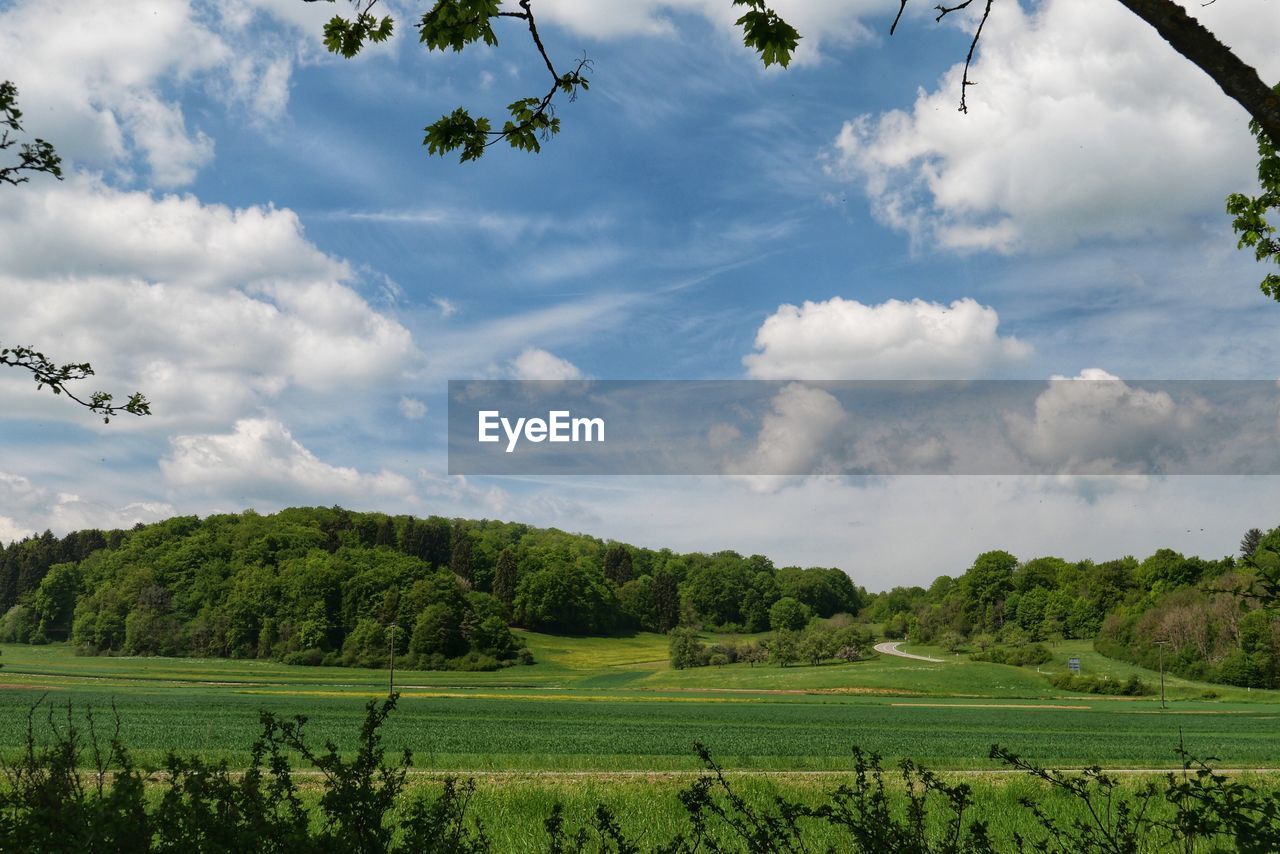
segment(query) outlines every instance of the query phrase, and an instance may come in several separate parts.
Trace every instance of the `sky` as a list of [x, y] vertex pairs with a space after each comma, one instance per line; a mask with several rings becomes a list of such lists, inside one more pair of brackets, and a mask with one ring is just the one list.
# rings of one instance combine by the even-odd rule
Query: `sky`
[[[563, 129], [536, 155], [495, 147], [477, 163], [428, 155], [422, 128], [458, 106], [498, 117], [509, 102], [546, 91], [546, 72], [517, 20], [498, 21], [499, 46], [428, 54], [411, 25], [423, 7], [387, 0], [375, 7], [397, 17], [397, 36], [349, 61], [323, 51], [322, 23], [349, 5], [297, 0], [0, 0], [0, 78], [16, 82], [27, 132], [55, 143], [67, 175], [0, 189], [0, 343], [34, 345], [58, 361], [92, 361], [91, 388], [147, 394], [155, 414], [104, 423], [10, 369], [0, 376], [0, 542], [45, 530], [127, 526], [170, 516], [318, 504], [388, 512], [516, 520], [654, 547], [767, 554], [779, 565], [839, 566], [871, 590], [962, 572], [982, 550], [1100, 560], [1167, 547], [1210, 557], [1233, 553], [1245, 528], [1279, 525], [1280, 479], [1267, 476], [949, 476], [752, 478], [707, 476], [471, 477], [447, 474], [445, 385], [449, 379], [988, 379], [1111, 376], [1123, 379], [1273, 379], [1280, 375], [1280, 307], [1257, 290], [1265, 270], [1236, 248], [1223, 197], [1256, 188], [1256, 156], [1245, 113], [1115, 0], [1050, 0], [996, 3], [973, 64], [968, 114], [958, 112], [960, 74], [974, 20], [958, 14], [936, 24], [926, 3], [912, 3], [892, 38], [893, 0], [779, 0], [776, 7], [804, 36], [790, 69], [764, 69], [734, 28], [730, 0], [533, 0], [547, 50], [562, 69], [584, 55], [592, 61], [591, 90], [556, 107]], [[1268, 80], [1280, 79], [1280, 3], [1233, 0], [1188, 8]]]

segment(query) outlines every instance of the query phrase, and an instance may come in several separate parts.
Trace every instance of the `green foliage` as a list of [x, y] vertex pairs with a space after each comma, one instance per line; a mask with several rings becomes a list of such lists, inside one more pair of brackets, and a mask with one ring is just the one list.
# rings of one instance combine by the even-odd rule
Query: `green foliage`
[[512, 118], [504, 123], [502, 133], [513, 148], [535, 153], [541, 150], [540, 141], [558, 133], [560, 129], [560, 120], [551, 115], [548, 109], [550, 103], [543, 99], [532, 97], [517, 100], [507, 107]]
[[[592, 66], [584, 56], [570, 71], [558, 73], [543, 45], [529, 0], [519, 4], [520, 11], [503, 11], [500, 0], [438, 0], [418, 21], [419, 41], [430, 51], [460, 51], [473, 44], [496, 46], [499, 41], [493, 27], [494, 20], [503, 17], [523, 20], [527, 25], [533, 44], [551, 77], [551, 86], [544, 95], [518, 99], [507, 106], [510, 117], [497, 132], [489, 118], [472, 116], [466, 108], [460, 107], [424, 128], [423, 142], [430, 154], [441, 155], [460, 150], [460, 162], [479, 159], [491, 143], [505, 139], [512, 148], [536, 153], [541, 150], [541, 143], [560, 131], [560, 121], [554, 114], [553, 99], [560, 93], [574, 101], [579, 91], [589, 90], [589, 82], [585, 74]], [[390, 15], [377, 19], [369, 12], [379, 0], [352, 0], [358, 11], [354, 20], [336, 16], [324, 26], [323, 40], [330, 51], [348, 58], [356, 56], [367, 42], [385, 42], [394, 32], [394, 22]]]
[[[64, 724], [48, 712], [48, 738], [38, 738], [33, 720], [40, 704], [29, 709], [24, 748], [0, 779], [0, 850], [86, 852], [261, 851], [279, 854], [310, 852], [477, 854], [501, 849], [470, 813], [477, 790], [474, 782], [446, 778], [436, 790], [408, 790], [409, 753], [390, 759], [381, 734], [398, 700], [368, 701], [350, 755], [329, 742], [319, 750], [308, 736], [306, 719], [262, 712], [246, 772], [169, 752], [159, 776], [147, 779], [121, 741], [119, 715], [110, 738], [100, 738], [90, 714], [86, 739], [68, 708]], [[541, 849], [551, 852], [790, 852], [833, 850], [863, 853], [954, 854], [1003, 851], [1128, 852], [1155, 850], [1270, 852], [1280, 847], [1280, 792], [1223, 774], [1180, 748], [1181, 772], [1128, 786], [1094, 766], [1077, 773], [1047, 770], [996, 744], [988, 755], [1041, 784], [1018, 795], [1019, 824], [1000, 843], [988, 822], [977, 817], [982, 804], [969, 783], [951, 783], [911, 759], [898, 762], [900, 784], [887, 784], [880, 756], [854, 747], [851, 778], [816, 797], [791, 797], [782, 788], [763, 798], [743, 792], [701, 743], [693, 745], [703, 773], [677, 795], [683, 817], [661, 838], [631, 836], [616, 811], [599, 802], [577, 828], [557, 800], [543, 813]], [[298, 757], [319, 774], [314, 812], [293, 766]]]
[[1154, 597], [1146, 607], [1122, 610], [1108, 617], [1095, 641], [1095, 648], [1104, 654], [1154, 669], [1161, 668], [1185, 677], [1249, 687], [1280, 687], [1280, 614], [1261, 606], [1259, 600], [1243, 597], [1236, 591], [1255, 589], [1256, 571], [1239, 570], [1214, 580], [1215, 588], [1182, 587]]
[[[32, 143], [22, 143], [18, 150], [17, 164], [0, 166], [0, 183], [16, 185], [29, 181], [29, 173], [45, 173], [62, 180], [61, 160], [51, 143], [37, 137]], [[0, 151], [6, 151], [19, 144], [14, 135], [23, 131], [21, 120], [23, 115], [17, 104], [18, 91], [14, 82], [0, 80]]]
[[393, 35], [394, 21], [389, 15], [378, 19], [364, 11], [357, 14], [354, 19], [346, 19], [340, 16], [335, 16], [326, 23], [323, 30], [323, 42], [329, 51], [347, 58], [352, 58], [358, 54], [366, 42], [379, 43], [385, 42]]
[[800, 643], [801, 637], [799, 631], [783, 628], [775, 631], [768, 642], [768, 657], [769, 661], [781, 667], [785, 667], [800, 659], [801, 652]]
[[733, 0], [733, 6], [747, 6], [750, 10], [737, 19], [736, 24], [743, 29], [744, 45], [757, 51], [766, 67], [776, 63], [787, 68], [801, 37], [796, 29], [780, 18], [774, 10], [766, 6], [763, 0]]
[[801, 636], [797, 648], [797, 655], [802, 659], [808, 661], [810, 665], [816, 666], [825, 660], [835, 657], [836, 653], [841, 647], [836, 640], [834, 632], [819, 625], [810, 626]]
[[432, 8], [422, 16], [419, 27], [420, 41], [430, 49], [442, 51], [450, 49], [456, 52], [473, 43], [480, 42], [490, 46], [497, 46], [498, 39], [492, 28], [492, 21], [500, 12], [501, 0], [438, 0]]
[[1000, 628], [1003, 622], [1003, 605], [1005, 598], [1013, 589], [1013, 573], [1019, 562], [1014, 556], [1004, 551], [991, 551], [979, 555], [972, 566], [959, 581], [965, 596], [965, 611], [972, 623], [990, 628]]
[[430, 154], [443, 156], [447, 153], [461, 149], [461, 162], [476, 160], [482, 156], [488, 143], [488, 138], [491, 132], [491, 123], [486, 117], [473, 118], [465, 108], [460, 107], [424, 128], [425, 134], [423, 142]]
[[[122, 413], [140, 416], [150, 414], [150, 404], [142, 394], [134, 393], [122, 404], [117, 404], [113, 395], [102, 391], [92, 392], [87, 399], [79, 397], [69, 388], [69, 384], [95, 375], [90, 363], [68, 363], [59, 365], [31, 346], [0, 347], [0, 366], [16, 367], [30, 372], [39, 390], [47, 387], [56, 395], [64, 395], [109, 422], [111, 416]], [[18, 144], [17, 163], [0, 165], [0, 182], [15, 186], [27, 182], [31, 173], [44, 173], [62, 180], [61, 159], [50, 142], [37, 137], [30, 143], [19, 144], [15, 134], [23, 132], [21, 111], [17, 105], [17, 87], [10, 81], [0, 81], [0, 152], [6, 152]]]
[[[1280, 264], [1280, 241], [1275, 236], [1277, 227], [1267, 220], [1270, 214], [1280, 210], [1280, 157], [1276, 142], [1265, 132], [1257, 121], [1252, 120], [1249, 127], [1256, 140], [1259, 159], [1257, 170], [1261, 193], [1257, 196], [1235, 193], [1229, 195], [1226, 202], [1226, 212], [1233, 216], [1232, 230], [1239, 236], [1238, 249], [1253, 248], [1256, 261]], [[1263, 278], [1260, 288], [1264, 294], [1280, 302], [1280, 274], [1268, 273]], [[1280, 92], [1280, 84], [1275, 91]]]
[[1135, 674], [1123, 680], [1115, 680], [1107, 678], [1068, 673], [1060, 673], [1049, 676], [1049, 681], [1054, 687], [1074, 692], [1121, 696], [1145, 696], [1154, 694], [1154, 689], [1143, 681]]
[[618, 611], [617, 599], [613, 587], [603, 576], [603, 571], [579, 562], [565, 566], [544, 569], [525, 576], [520, 582], [515, 601], [515, 617], [518, 624], [529, 628], [574, 634], [596, 634], [608, 632], [615, 627]]
[[613, 543], [606, 549], [603, 560], [603, 569], [605, 576], [620, 587], [633, 579], [633, 560], [631, 554], [627, 547], [619, 543]]
[[494, 595], [509, 615], [513, 607], [518, 577], [518, 573], [515, 555], [512, 549], [508, 547], [503, 549], [498, 558], [494, 572], [492, 589]]
[[709, 660], [709, 652], [704, 644], [700, 641], [696, 631], [688, 628], [677, 628], [670, 631], [669, 660], [672, 668], [677, 669], [705, 666]]
[[679, 624], [680, 610], [680, 602], [676, 578], [670, 571], [660, 570], [654, 573], [652, 594], [653, 598], [654, 618], [653, 628], [660, 632], [667, 631]]
[[971, 654], [970, 658], [975, 661], [982, 661], [1013, 666], [1033, 666], [1046, 663], [1052, 659], [1053, 655], [1047, 648], [1040, 644], [1024, 644], [1013, 646], [993, 646], [986, 650]]
[[117, 404], [113, 395], [102, 391], [92, 392], [87, 399], [79, 397], [70, 389], [69, 384], [94, 376], [95, 372], [89, 363], [69, 363], [58, 365], [42, 353], [28, 346], [0, 347], [0, 366], [15, 367], [29, 371], [39, 390], [47, 387], [54, 395], [64, 395], [92, 412], [103, 416], [104, 423], [109, 423], [111, 417], [121, 413], [142, 416], [151, 414], [150, 404], [142, 394], [134, 393], [122, 404]]
[[816, 568], [804, 569], [789, 567], [776, 572], [778, 587], [782, 596], [791, 597], [807, 606], [815, 615], [826, 618], [838, 613], [858, 614], [862, 604], [862, 597], [849, 575], [841, 570]]
[[811, 615], [808, 606], [790, 597], [783, 597], [776, 601], [769, 610], [771, 628], [775, 630], [786, 630], [797, 631], [803, 629], [809, 622]]

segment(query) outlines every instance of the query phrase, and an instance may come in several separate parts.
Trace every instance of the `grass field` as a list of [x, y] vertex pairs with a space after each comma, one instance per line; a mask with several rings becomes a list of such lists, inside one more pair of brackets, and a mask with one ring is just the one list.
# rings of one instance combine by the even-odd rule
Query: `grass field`
[[[410, 748], [423, 769], [482, 771], [665, 771], [697, 768], [691, 745], [700, 740], [730, 769], [846, 770], [854, 743], [892, 759], [909, 756], [939, 768], [992, 769], [986, 750], [996, 741], [1045, 764], [1068, 767], [1094, 763], [1116, 768], [1174, 767], [1179, 739], [1196, 754], [1216, 756], [1227, 767], [1280, 767], [1280, 692], [1245, 692], [1169, 678], [1170, 708], [1161, 712], [1158, 700], [1069, 695], [1052, 687], [1036, 669], [978, 663], [925, 648], [917, 650], [948, 659], [938, 664], [881, 656], [860, 663], [806, 667], [734, 666], [675, 671], [666, 666], [666, 638], [653, 634], [618, 639], [568, 638], [529, 634], [527, 640], [539, 663], [492, 673], [396, 672], [402, 703], [385, 731], [389, 746]], [[26, 728], [26, 712], [37, 699], [107, 712], [113, 703], [120, 716], [124, 741], [143, 762], [156, 763], [171, 746], [242, 764], [255, 735], [259, 709], [307, 716], [315, 736], [349, 744], [368, 699], [386, 694], [387, 672], [340, 668], [305, 668], [258, 661], [81, 657], [64, 645], [34, 647], [7, 645], [0, 648], [0, 751], [13, 752]], [[1062, 670], [1069, 654], [1081, 657], [1085, 672], [1123, 677], [1134, 671], [1154, 684], [1158, 675], [1102, 658], [1080, 641], [1053, 648], [1059, 659], [1039, 669]], [[1215, 701], [1200, 699], [1208, 689], [1221, 695]]]

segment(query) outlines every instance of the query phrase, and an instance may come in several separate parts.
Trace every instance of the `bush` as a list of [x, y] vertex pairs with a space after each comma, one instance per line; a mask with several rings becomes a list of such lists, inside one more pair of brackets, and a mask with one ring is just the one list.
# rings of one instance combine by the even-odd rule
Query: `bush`
[[675, 628], [670, 633], [669, 655], [672, 668], [681, 669], [704, 666], [708, 663], [710, 653], [705, 645], [701, 643], [695, 630], [687, 628]]
[[497, 659], [491, 656], [473, 651], [465, 655], [448, 661], [445, 669], [466, 672], [489, 672], [501, 669], [502, 665]]
[[320, 666], [323, 662], [324, 658], [324, 654], [319, 648], [312, 648], [288, 653], [282, 659], [283, 663], [290, 665], [313, 666]]
[[1144, 696], [1153, 694], [1154, 690], [1135, 674], [1124, 680], [1115, 680], [1105, 677], [1088, 676], [1070, 673], [1062, 673], [1049, 676], [1050, 683], [1058, 688], [1075, 692], [1121, 696]]
[[1041, 665], [1053, 659], [1053, 655], [1047, 648], [1040, 644], [1028, 644], [1011, 647], [994, 646], [983, 652], [975, 653], [970, 655], [971, 660], [988, 662], [1013, 666]]

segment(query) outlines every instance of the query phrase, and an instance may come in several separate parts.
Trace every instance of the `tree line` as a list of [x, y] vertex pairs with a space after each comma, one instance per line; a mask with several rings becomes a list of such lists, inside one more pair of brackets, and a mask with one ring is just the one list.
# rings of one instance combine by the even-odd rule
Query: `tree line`
[[1280, 529], [1247, 532], [1238, 555], [1206, 560], [1164, 548], [1147, 557], [1073, 562], [1051, 556], [1020, 560], [1007, 551], [986, 551], [959, 575], [941, 575], [926, 588], [912, 585], [870, 595], [839, 568], [776, 567], [768, 557], [727, 552], [682, 554], [516, 523], [364, 513], [333, 507], [175, 518], [125, 531], [77, 531], [59, 539], [48, 532], [0, 548], [0, 642], [72, 641], [85, 652], [277, 659], [292, 663], [381, 667], [393, 652], [407, 666], [438, 669], [491, 669], [533, 660], [513, 627], [552, 633], [594, 635], [687, 628], [726, 633], [775, 632], [758, 650], [693, 646], [674, 658], [686, 666], [770, 660], [778, 664], [860, 657], [877, 634], [974, 653], [975, 657], [1015, 665], [1042, 663], [1051, 656], [1042, 643], [1058, 639], [1093, 639], [1100, 653], [1197, 679], [1254, 687], [1280, 687]]
[[1049, 659], [1040, 642], [1058, 639], [1094, 639], [1095, 648], [1105, 655], [1155, 669], [1160, 667], [1188, 678], [1261, 688], [1280, 688], [1280, 527], [1265, 533], [1255, 528], [1245, 533], [1239, 554], [1208, 560], [1163, 548], [1141, 561], [1131, 556], [1100, 562], [1044, 557], [1021, 561], [1006, 551], [983, 552], [960, 576], [940, 576], [928, 587], [899, 587], [871, 597], [863, 616], [884, 626], [884, 635], [937, 645], [950, 650], [975, 649], [975, 657], [1012, 664], [1034, 664]]
[[407, 666], [437, 669], [491, 669], [532, 659], [510, 626], [557, 633], [603, 635], [640, 630], [664, 632], [685, 624], [717, 630], [756, 632], [770, 629], [770, 611], [782, 600], [808, 617], [857, 612], [867, 595], [839, 568], [776, 568], [766, 557], [732, 552], [677, 554], [515, 523], [361, 513], [335, 507], [174, 518], [128, 531], [81, 531], [58, 539], [49, 532], [0, 548], [0, 640], [33, 643], [69, 640], [86, 652], [280, 659], [290, 663], [383, 666], [393, 650]]

